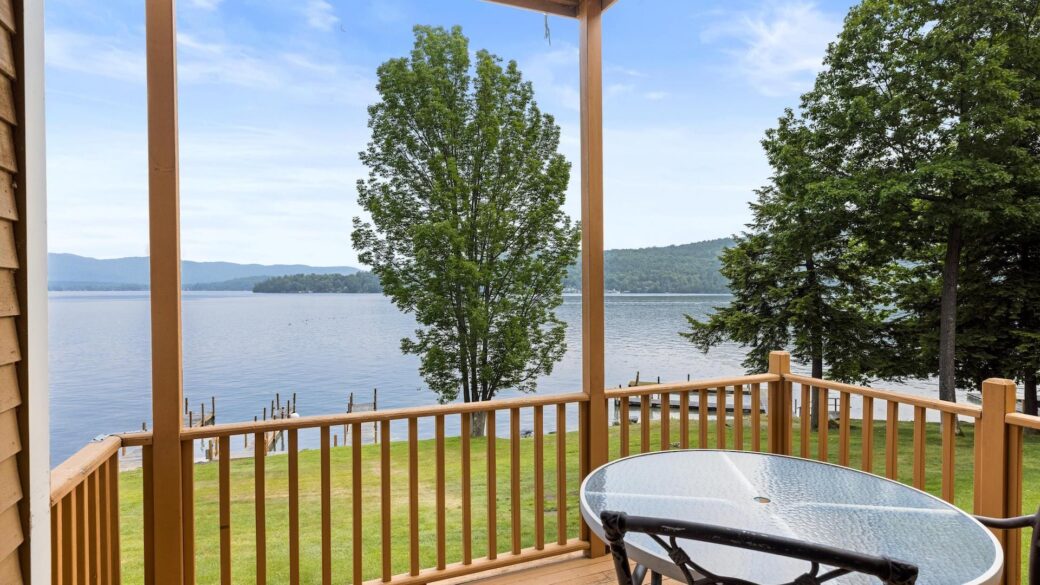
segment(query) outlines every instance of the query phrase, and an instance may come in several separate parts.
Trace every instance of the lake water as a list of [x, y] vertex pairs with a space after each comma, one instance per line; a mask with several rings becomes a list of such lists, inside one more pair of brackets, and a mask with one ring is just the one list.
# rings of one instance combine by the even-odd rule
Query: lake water
[[[401, 355], [398, 344], [416, 328], [413, 318], [398, 311], [383, 295], [313, 295], [189, 292], [183, 293], [184, 393], [194, 411], [215, 396], [218, 422], [251, 421], [280, 392], [283, 402], [295, 392], [300, 415], [344, 412], [350, 391], [360, 401], [371, 401], [372, 388], [378, 388], [379, 409], [434, 404], [437, 397], [423, 385], [416, 356]], [[150, 423], [150, 343], [148, 294], [135, 292], [51, 292], [50, 297], [50, 360], [52, 463], [62, 461], [99, 434], [141, 429], [142, 422]], [[643, 380], [672, 381], [742, 374], [743, 351], [736, 345], [722, 345], [704, 356], [677, 334], [685, 325], [684, 313], [704, 317], [715, 306], [729, 302], [726, 295], [613, 295], [606, 298], [606, 379], [608, 386], [624, 385], [640, 371]], [[579, 296], [568, 296], [557, 314], [567, 323], [567, 354], [552, 374], [539, 381], [538, 393], [576, 392], [581, 390], [581, 304]], [[905, 390], [934, 395], [935, 385], [924, 382], [898, 386]], [[308, 447], [317, 439], [301, 433], [301, 445]], [[419, 434], [430, 434], [429, 421], [424, 421]], [[393, 428], [394, 436], [403, 436], [403, 428]]]

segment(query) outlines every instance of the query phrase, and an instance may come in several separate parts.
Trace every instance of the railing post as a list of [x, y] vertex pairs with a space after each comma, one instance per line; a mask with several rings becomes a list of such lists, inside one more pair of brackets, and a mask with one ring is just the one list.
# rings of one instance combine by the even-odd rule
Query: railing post
[[[985, 516], [1001, 518], [1018, 515], [1021, 505], [1020, 483], [1021, 479], [1021, 428], [1006, 424], [1006, 415], [1015, 411], [1016, 401], [1016, 386], [1013, 380], [991, 378], [982, 383], [982, 415], [976, 430], [977, 467], [975, 473], [976, 506], [975, 513]], [[1020, 559], [1020, 539], [1017, 531], [993, 530], [1005, 553], [1003, 584], [1014, 584], [1019, 582]]]
[[180, 255], [175, 0], [149, 0], [145, 4], [148, 123], [150, 293], [151, 322], [152, 418], [153, 429], [151, 495], [153, 502], [150, 526], [154, 528], [154, 585], [194, 585], [185, 581], [184, 542], [192, 535], [185, 535], [181, 441], [183, 392], [181, 332], [181, 288]]
[[[604, 340], [603, 171], [603, 143], [602, 120], [603, 113], [602, 38], [602, 2], [587, 0], [579, 3], [578, 14], [579, 30], [580, 102], [581, 136], [582, 322], [583, 389], [590, 400], [580, 405], [581, 467], [582, 476], [608, 461], [608, 406], [605, 394]], [[587, 526], [582, 521], [580, 537], [590, 543], [589, 556], [598, 557], [606, 553], [605, 544], [592, 537]]]
[[768, 449], [772, 454], [791, 454], [790, 420], [792, 415], [791, 392], [791, 383], [783, 378], [790, 373], [790, 353], [785, 351], [771, 351], [769, 357], [769, 373], [781, 376], [780, 380], [768, 383]]

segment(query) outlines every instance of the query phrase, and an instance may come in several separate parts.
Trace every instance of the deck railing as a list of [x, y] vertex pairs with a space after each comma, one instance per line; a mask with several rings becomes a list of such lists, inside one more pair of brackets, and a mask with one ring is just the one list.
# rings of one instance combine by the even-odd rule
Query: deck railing
[[99, 584], [108, 585], [121, 583], [120, 570], [119, 474], [118, 453], [122, 441], [114, 436], [88, 445], [53, 470], [51, 474], [51, 534], [52, 568], [51, 582], [55, 584]]
[[[1015, 384], [1002, 379], [984, 382], [982, 405], [956, 404], [908, 394], [829, 381], [791, 373], [787, 354], [775, 351], [767, 374], [612, 389], [603, 392], [608, 420], [590, 420], [590, 397], [583, 393], [522, 397], [495, 401], [226, 424], [185, 429], [181, 433], [183, 465], [182, 497], [186, 582], [364, 583], [416, 584], [463, 576], [576, 551], [598, 554], [577, 514], [577, 486], [589, 471], [592, 442], [608, 444], [608, 459], [646, 451], [696, 447], [759, 450], [829, 461], [903, 481], [986, 516], [1011, 516], [1022, 509], [1023, 429], [1040, 429], [1040, 418], [1015, 413]], [[133, 433], [90, 444], [52, 472], [53, 582], [57, 584], [154, 582], [154, 569], [151, 434]], [[120, 554], [118, 449], [129, 446], [142, 447], [141, 494], [140, 558]], [[1019, 583], [1020, 535], [996, 532], [1006, 551], [1005, 583]], [[193, 465], [197, 441], [216, 441], [217, 462]], [[471, 437], [471, 414], [484, 413], [488, 432], [485, 437]], [[269, 453], [272, 433], [286, 434], [285, 453]], [[301, 433], [316, 433], [316, 450], [300, 450]], [[334, 448], [329, 439], [342, 428], [345, 446]], [[239, 444], [252, 445], [248, 451], [231, 451]], [[821, 408], [811, 412], [814, 394]]]

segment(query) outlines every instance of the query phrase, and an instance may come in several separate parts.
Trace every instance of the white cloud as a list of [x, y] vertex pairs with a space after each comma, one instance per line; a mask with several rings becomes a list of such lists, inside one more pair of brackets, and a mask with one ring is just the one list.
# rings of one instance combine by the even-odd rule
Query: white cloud
[[145, 78], [145, 54], [143, 38], [137, 47], [118, 39], [73, 32], [68, 30], [51, 27], [47, 32], [45, 40], [47, 47], [45, 57], [47, 66], [59, 69], [124, 81], [143, 82]]
[[547, 110], [557, 111], [561, 108], [577, 112], [580, 105], [578, 67], [579, 48], [570, 44], [562, 43], [545, 52], [538, 53], [520, 61], [520, 68], [526, 79], [532, 82], [539, 102], [548, 105]]
[[643, 94], [644, 98], [650, 101], [660, 101], [666, 99], [671, 95], [667, 92], [663, 91], [648, 91]]
[[841, 19], [825, 13], [812, 3], [797, 0], [765, 4], [755, 12], [737, 13], [726, 21], [708, 28], [700, 37], [706, 42], [725, 40], [735, 41], [737, 47], [730, 51], [735, 61], [736, 71], [762, 94], [772, 96], [781, 96], [801, 93], [810, 88], [815, 76], [823, 67], [822, 62], [828, 43], [833, 40], [841, 28]]
[[329, 31], [341, 21], [334, 13], [333, 6], [326, 0], [308, 0], [303, 8], [303, 11], [309, 26], [316, 29], [324, 31]]
[[190, 0], [189, 4], [197, 8], [205, 10], [216, 10], [223, 1], [224, 0]]

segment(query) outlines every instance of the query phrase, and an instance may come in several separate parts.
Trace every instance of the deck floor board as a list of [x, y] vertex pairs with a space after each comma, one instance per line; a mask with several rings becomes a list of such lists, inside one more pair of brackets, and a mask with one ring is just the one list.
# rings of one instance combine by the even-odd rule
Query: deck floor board
[[[589, 559], [578, 556], [562, 559], [550, 559], [536, 564], [518, 565], [493, 576], [477, 575], [467, 580], [461, 580], [456, 583], [471, 585], [531, 585], [535, 584], [570, 585], [612, 585], [617, 583], [611, 556], [606, 556], [595, 559]], [[663, 583], [675, 585], [681, 582], [666, 578]]]

